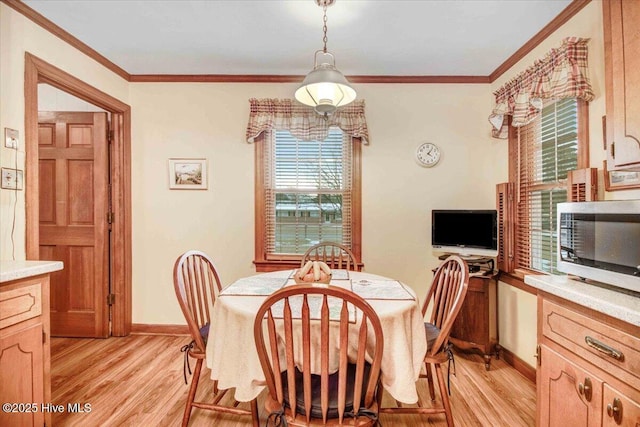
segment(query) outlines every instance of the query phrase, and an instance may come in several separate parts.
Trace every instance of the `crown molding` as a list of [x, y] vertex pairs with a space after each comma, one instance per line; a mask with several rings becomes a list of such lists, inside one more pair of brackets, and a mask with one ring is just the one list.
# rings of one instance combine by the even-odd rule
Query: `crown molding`
[[[75, 48], [129, 82], [184, 83], [293, 83], [303, 82], [304, 76], [286, 75], [239, 75], [217, 74], [188, 75], [172, 74], [131, 74], [106, 58], [101, 54], [19, 0], [0, 0], [0, 1]], [[535, 35], [488, 76], [389, 76], [361, 75], [347, 76], [350, 82], [355, 83], [421, 84], [481, 84], [492, 83], [542, 42], [546, 38], [564, 24], [592, 0], [573, 0], [558, 16]]]
[[355, 75], [353, 76], [346, 76], [351, 83], [392, 83], [419, 84], [423, 83], [436, 84], [456, 83], [459, 84], [468, 84], [489, 83], [489, 77], [487, 76], [443, 75], [402, 76]]
[[489, 82], [493, 82], [499, 78], [503, 74], [529, 53], [551, 34], [558, 29], [588, 4], [592, 1], [590, 0], [574, 0], [554, 19], [528, 41], [519, 49], [489, 75]]
[[[304, 78], [303, 74], [299, 76], [293, 75], [239, 75], [217, 74], [189, 75], [169, 74], [134, 74], [130, 76], [129, 81], [139, 83], [301, 83]], [[364, 75], [357, 75], [355, 76], [346, 76], [350, 83], [378, 83], [411, 84], [430, 83], [437, 84], [448, 83], [467, 84], [490, 83], [488, 76], [390, 76]]]
[[139, 83], [283, 83], [302, 82], [305, 76], [287, 75], [242, 75], [220, 74], [131, 74], [129, 81]]

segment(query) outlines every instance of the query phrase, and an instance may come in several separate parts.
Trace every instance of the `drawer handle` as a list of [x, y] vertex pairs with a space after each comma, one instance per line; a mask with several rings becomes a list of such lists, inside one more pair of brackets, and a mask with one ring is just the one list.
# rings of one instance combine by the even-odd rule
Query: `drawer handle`
[[605, 354], [619, 361], [623, 361], [624, 357], [623, 353], [595, 339], [589, 336], [586, 336], [585, 339], [586, 344], [600, 352]]
[[592, 398], [592, 383], [590, 378], [586, 377], [584, 381], [584, 383], [579, 383], [578, 390], [579, 388], [579, 393], [584, 396], [587, 401], [590, 402]]
[[615, 397], [612, 404], [607, 404], [607, 412], [608, 416], [613, 418], [617, 424], [621, 424], [623, 415], [622, 403], [620, 399]]

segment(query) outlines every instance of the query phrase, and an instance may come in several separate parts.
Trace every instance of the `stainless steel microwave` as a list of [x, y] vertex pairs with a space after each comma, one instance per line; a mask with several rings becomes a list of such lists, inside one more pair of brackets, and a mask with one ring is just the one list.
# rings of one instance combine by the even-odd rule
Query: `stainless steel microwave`
[[625, 200], [623, 201], [611, 201], [564, 203], [558, 204], [557, 216], [558, 226], [558, 270], [583, 278], [593, 280], [640, 293], [640, 200]]

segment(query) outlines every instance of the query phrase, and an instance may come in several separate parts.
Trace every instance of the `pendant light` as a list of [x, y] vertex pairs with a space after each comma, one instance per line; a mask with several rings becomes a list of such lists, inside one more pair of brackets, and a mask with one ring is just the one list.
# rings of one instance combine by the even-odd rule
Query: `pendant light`
[[356, 99], [356, 93], [342, 73], [335, 66], [335, 60], [334, 55], [327, 51], [327, 7], [333, 4], [336, 0], [315, 0], [317, 4], [323, 8], [323, 41], [324, 45], [323, 49], [315, 52], [314, 63], [314, 67], [312, 71], [308, 73], [301, 85], [296, 91], [294, 96], [296, 100], [306, 105], [313, 107], [316, 112], [325, 116], [325, 118], [339, 107], [349, 104]]

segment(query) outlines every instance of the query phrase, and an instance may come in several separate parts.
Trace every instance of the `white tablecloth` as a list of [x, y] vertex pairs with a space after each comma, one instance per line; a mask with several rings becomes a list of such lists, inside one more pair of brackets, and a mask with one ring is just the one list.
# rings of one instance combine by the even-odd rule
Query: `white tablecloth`
[[[239, 401], [249, 401], [257, 397], [265, 387], [264, 375], [256, 351], [253, 332], [255, 314], [268, 295], [282, 286], [294, 285], [290, 270], [261, 274], [241, 279], [225, 288], [214, 304], [210, 331], [206, 351], [206, 364], [211, 370], [211, 378], [217, 380], [220, 389], [235, 388], [235, 398]], [[366, 273], [349, 271], [349, 280], [332, 280], [332, 285], [351, 288], [365, 298], [377, 313], [381, 321], [384, 339], [384, 349], [381, 367], [381, 381], [384, 387], [396, 400], [406, 403], [417, 403], [416, 382], [420, 373], [427, 347], [421, 310], [414, 292], [408, 287], [386, 278]], [[389, 299], [385, 299], [384, 285], [389, 286]]]

